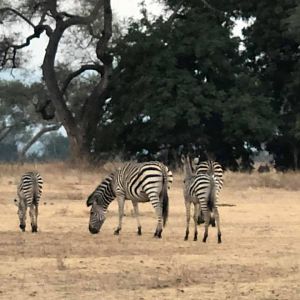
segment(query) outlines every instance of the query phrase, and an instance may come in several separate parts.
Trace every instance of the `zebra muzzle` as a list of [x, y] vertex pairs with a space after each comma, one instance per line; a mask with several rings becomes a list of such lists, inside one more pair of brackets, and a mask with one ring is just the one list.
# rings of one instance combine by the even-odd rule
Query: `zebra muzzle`
[[97, 234], [99, 231], [100, 230], [93, 227], [89, 226], [89, 230], [91, 234]]

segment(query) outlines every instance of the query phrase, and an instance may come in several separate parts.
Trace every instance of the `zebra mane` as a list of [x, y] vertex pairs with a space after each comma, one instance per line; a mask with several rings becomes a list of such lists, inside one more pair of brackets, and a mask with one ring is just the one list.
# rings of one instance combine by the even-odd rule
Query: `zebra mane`
[[115, 173], [111, 173], [111, 174], [104, 178], [101, 183], [97, 187], [89, 196], [86, 203], [88, 207], [89, 206], [92, 205], [95, 200], [96, 200], [97, 204], [102, 205], [104, 204], [103, 201], [110, 199], [112, 200], [115, 196], [112, 186], [112, 181], [113, 181], [115, 177]]

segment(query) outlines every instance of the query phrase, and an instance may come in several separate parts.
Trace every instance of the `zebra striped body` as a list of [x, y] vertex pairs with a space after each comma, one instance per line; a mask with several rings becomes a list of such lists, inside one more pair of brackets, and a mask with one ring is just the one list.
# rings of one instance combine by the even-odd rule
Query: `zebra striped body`
[[211, 217], [211, 213], [213, 213], [218, 227], [218, 242], [221, 243], [221, 233], [220, 228], [219, 215], [217, 205], [217, 190], [220, 183], [218, 178], [215, 175], [202, 172], [198, 174], [193, 173], [190, 163], [189, 157], [182, 156], [182, 160], [184, 167], [185, 178], [184, 181], [184, 196], [185, 200], [187, 224], [186, 229], [185, 240], [188, 240], [189, 233], [190, 211], [191, 204], [193, 203], [194, 207], [194, 241], [196, 241], [198, 236], [197, 227], [199, 212], [200, 208], [204, 216], [205, 222], [205, 230], [203, 240], [205, 243], [208, 236], [208, 227], [210, 223]]
[[25, 232], [26, 222], [26, 216], [27, 208], [30, 208], [29, 215], [30, 213], [32, 232], [37, 232], [37, 226], [38, 208], [39, 202], [42, 192], [43, 181], [41, 175], [37, 172], [25, 172], [21, 177], [20, 182], [18, 186], [17, 192], [19, 200], [15, 199], [15, 203], [18, 207], [18, 214], [20, 222], [20, 229]]
[[196, 175], [205, 174], [214, 175], [218, 180], [218, 188], [219, 192], [222, 188], [223, 184], [223, 171], [222, 167], [218, 162], [210, 160], [205, 161], [199, 163], [199, 164], [195, 166], [196, 170], [195, 171]]
[[[219, 199], [219, 195], [221, 190], [223, 186], [223, 171], [222, 167], [218, 162], [211, 160], [206, 160], [208, 161], [203, 161], [198, 164], [195, 165], [195, 174], [198, 175], [205, 174], [214, 175], [217, 180], [216, 195], [217, 199]], [[201, 210], [199, 210], [198, 224], [204, 223], [203, 214]], [[215, 221], [212, 217], [211, 222], [212, 226], [215, 226]]]
[[92, 205], [89, 226], [90, 233], [98, 233], [105, 219], [105, 214], [110, 203], [117, 197], [119, 208], [119, 224], [114, 234], [119, 234], [122, 227], [122, 220], [124, 209], [124, 203], [125, 199], [131, 200], [133, 205], [138, 225], [138, 234], [141, 234], [141, 227], [138, 215], [138, 202], [146, 202], [150, 201], [156, 212], [158, 220], [155, 236], [161, 237], [162, 228], [162, 224], [165, 225], [168, 217], [168, 196], [167, 191], [168, 187], [172, 181], [172, 175], [166, 166], [159, 162], [155, 162], [135, 163], [131, 162], [125, 164], [116, 171], [105, 178], [102, 182], [90, 196], [87, 201], [88, 206]]

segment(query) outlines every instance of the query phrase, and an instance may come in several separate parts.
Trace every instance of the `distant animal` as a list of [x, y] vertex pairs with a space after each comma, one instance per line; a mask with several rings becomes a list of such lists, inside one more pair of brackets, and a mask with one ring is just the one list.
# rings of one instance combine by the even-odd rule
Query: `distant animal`
[[29, 213], [31, 220], [31, 224], [32, 232], [37, 232], [38, 227], [37, 222], [39, 201], [41, 197], [43, 184], [43, 180], [40, 174], [34, 171], [35, 172], [27, 172], [22, 175], [20, 182], [17, 189], [18, 199], [13, 199], [18, 208], [18, 214], [20, 223], [19, 227], [24, 233], [26, 226], [26, 218], [27, 208], [29, 208]]
[[[203, 161], [199, 163], [199, 159], [195, 157], [194, 162], [195, 173], [196, 175], [205, 174], [214, 175], [217, 180], [216, 195], [217, 199], [219, 199], [219, 195], [221, 190], [223, 186], [223, 169], [221, 165], [216, 161], [210, 160]], [[198, 224], [204, 223], [203, 213], [202, 212], [200, 208], [198, 220]], [[212, 217], [210, 222], [213, 227], [215, 226], [215, 221], [214, 217]]]
[[264, 164], [266, 165], [260, 165], [257, 170], [259, 173], [265, 173], [270, 172], [270, 166], [269, 168], [268, 164]]
[[141, 225], [139, 219], [138, 202], [150, 202], [155, 210], [157, 217], [157, 226], [154, 235], [157, 238], [161, 238], [162, 232], [162, 227], [167, 224], [169, 200], [168, 195], [168, 188], [173, 179], [172, 174], [164, 164], [156, 161], [139, 163], [132, 162], [126, 163], [116, 171], [107, 176], [95, 190], [87, 199], [87, 206], [91, 206], [89, 225], [89, 231], [93, 234], [98, 233], [105, 220], [107, 209], [110, 203], [116, 198], [118, 202], [119, 210], [119, 224], [114, 232], [115, 236], [119, 234], [122, 228], [122, 220], [124, 213], [124, 203], [125, 199], [132, 201], [138, 226], [138, 235], [141, 235]]
[[210, 223], [211, 217], [212, 212], [216, 221], [218, 232], [218, 243], [221, 243], [221, 238], [220, 221], [219, 214], [217, 206], [217, 188], [219, 184], [219, 179], [215, 175], [206, 173], [202, 173], [196, 174], [192, 172], [189, 156], [182, 155], [181, 160], [183, 164], [184, 172], [184, 195], [186, 210], [186, 231], [185, 235], [184, 240], [188, 240], [189, 233], [190, 211], [191, 204], [193, 203], [194, 207], [194, 241], [196, 241], [198, 234], [197, 227], [199, 212], [200, 207], [204, 216], [205, 226], [204, 236], [202, 241], [206, 242], [208, 235], [208, 227]]

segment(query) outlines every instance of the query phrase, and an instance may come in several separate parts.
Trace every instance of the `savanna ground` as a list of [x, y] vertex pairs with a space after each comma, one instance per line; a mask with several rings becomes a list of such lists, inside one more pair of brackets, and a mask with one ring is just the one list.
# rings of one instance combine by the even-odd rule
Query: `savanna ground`
[[[108, 299], [300, 299], [300, 174], [225, 174], [225, 184], [221, 195], [220, 208], [223, 243], [217, 244], [216, 229], [210, 227], [207, 244], [201, 242], [203, 227], [199, 227], [199, 241], [183, 241], [185, 229], [185, 213], [182, 192], [182, 175], [176, 172], [174, 183], [170, 191], [170, 212], [168, 224], [163, 233], [163, 238], [159, 240], [153, 238], [156, 221], [152, 206], [148, 203], [140, 205], [143, 236], [136, 236], [136, 222], [132, 214], [131, 202], [127, 202], [122, 232], [120, 236], [114, 236], [113, 231], [117, 223], [117, 204], [112, 202], [106, 221], [99, 235], [91, 235], [88, 231], [89, 210], [85, 205], [85, 200], [112, 166], [107, 166], [96, 171], [84, 168], [75, 169], [61, 164], [35, 165], [0, 165], [0, 299]], [[37, 168], [44, 178], [44, 193], [40, 203], [39, 232], [35, 234], [30, 233], [30, 222], [27, 218], [27, 229], [25, 233], [20, 232], [18, 226], [17, 209], [13, 203], [19, 178], [23, 171]]]

